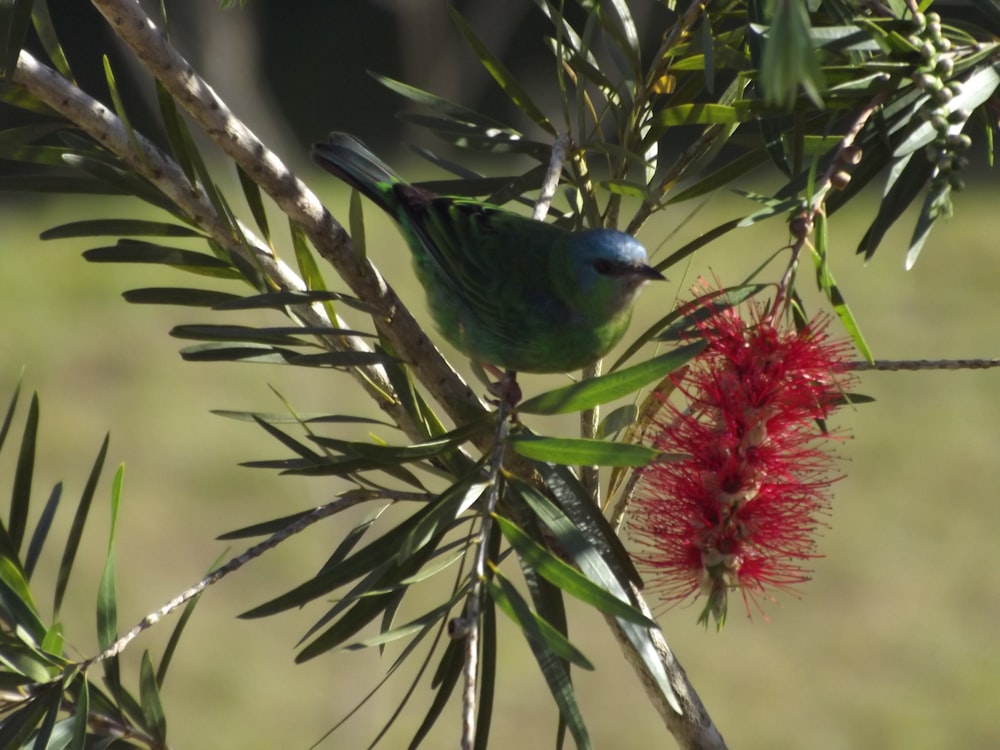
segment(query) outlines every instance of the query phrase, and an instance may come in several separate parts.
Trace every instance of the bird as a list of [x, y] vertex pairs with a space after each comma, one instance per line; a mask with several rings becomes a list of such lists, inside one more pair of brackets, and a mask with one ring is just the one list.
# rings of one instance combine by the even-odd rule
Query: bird
[[610, 229], [571, 230], [464, 197], [443, 196], [404, 181], [357, 138], [347, 133], [331, 132], [326, 141], [314, 143], [310, 155], [315, 162], [372, 201], [394, 220], [410, 248], [415, 274], [425, 291], [430, 313], [441, 336], [475, 363], [514, 373], [567, 373], [585, 368], [604, 356], [625, 334], [637, 294], [648, 281], [665, 279], [661, 273], [649, 265], [645, 247], [630, 234]]

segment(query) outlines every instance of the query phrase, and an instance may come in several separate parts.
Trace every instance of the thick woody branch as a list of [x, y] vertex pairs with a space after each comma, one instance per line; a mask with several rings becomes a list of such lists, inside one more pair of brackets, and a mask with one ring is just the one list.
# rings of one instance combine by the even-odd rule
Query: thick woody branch
[[[627, 660], [639, 677], [651, 701], [680, 747], [686, 750], [726, 750], [727, 746], [721, 734], [714, 725], [707, 710], [688, 679], [685, 671], [671, 650], [661, 630], [651, 631], [652, 640], [668, 676], [669, 681], [682, 710], [679, 714], [663, 697], [654, 679], [617, 621], [609, 615], [606, 619], [620, 645]], [[638, 591], [633, 590], [642, 612], [648, 617], [652, 615]]]

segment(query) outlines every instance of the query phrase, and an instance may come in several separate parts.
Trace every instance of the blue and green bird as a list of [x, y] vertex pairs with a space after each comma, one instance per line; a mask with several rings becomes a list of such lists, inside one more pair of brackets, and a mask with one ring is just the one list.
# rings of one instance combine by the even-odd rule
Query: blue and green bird
[[572, 231], [465, 198], [441, 196], [403, 181], [359, 140], [349, 134], [331, 133], [326, 141], [313, 145], [312, 159], [367, 197], [394, 219], [410, 247], [416, 274], [425, 290], [431, 314], [442, 336], [472, 360], [511, 371], [547, 373], [581, 370], [606, 354], [625, 334], [637, 294], [646, 282], [664, 277], [649, 265], [646, 250], [633, 236], [608, 229]]

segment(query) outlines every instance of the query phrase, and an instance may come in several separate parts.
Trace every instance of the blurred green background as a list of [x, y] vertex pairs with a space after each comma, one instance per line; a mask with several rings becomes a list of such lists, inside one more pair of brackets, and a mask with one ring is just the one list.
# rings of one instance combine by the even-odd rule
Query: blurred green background
[[[698, 606], [658, 612], [667, 637], [732, 748], [1000, 747], [999, 689], [1000, 564], [998, 492], [1000, 371], [864, 373], [857, 389], [878, 401], [837, 414], [832, 425], [853, 435], [836, 447], [845, 460], [812, 582], [802, 587], [803, 599], [780, 595], [750, 622], [736, 606], [722, 634], [697, 627]], [[236, 466], [241, 461], [285, 456], [284, 450], [255, 426], [214, 416], [210, 409], [282, 410], [272, 386], [302, 412], [353, 413], [369, 409], [350, 379], [335, 372], [255, 365], [183, 363], [167, 330], [180, 323], [272, 321], [276, 318], [128, 305], [118, 295], [131, 287], [191, 284], [192, 277], [159, 268], [87, 265], [78, 254], [98, 241], [39, 242], [39, 231], [78, 218], [154, 216], [136, 201], [54, 198], [39, 201], [2, 193], [0, 200], [0, 277], [3, 281], [0, 398], [7, 398], [21, 374], [26, 390], [40, 392], [42, 420], [34, 503], [40, 507], [55, 481], [65, 479], [66, 506], [75, 504], [104, 433], [112, 432], [109, 463], [63, 614], [68, 640], [84, 656], [95, 652], [93, 605], [107, 543], [107, 498], [113, 466], [128, 466], [118, 536], [120, 627], [124, 629], [197, 580], [219, 554], [243, 550], [213, 540], [225, 531], [329, 501], [343, 484], [282, 476]], [[217, 586], [199, 604], [163, 689], [171, 743], [176, 747], [309, 747], [379, 680], [399, 650], [335, 654], [294, 666], [294, 644], [322, 610], [319, 606], [261, 621], [237, 620], [236, 615], [300, 582], [321, 565], [356, 515], [325, 521]], [[935, 230], [914, 270], [903, 272], [903, 255], [914, 217], [905, 217], [867, 267], [853, 252], [880, 197], [873, 191], [831, 222], [831, 267], [878, 358], [997, 357], [997, 193], [989, 177], [979, 176], [957, 200], [957, 216]], [[346, 55], [322, 68], [358, 92], [341, 111], [288, 136], [279, 150], [345, 219], [347, 194], [333, 180], [304, 165], [305, 144], [326, 127], [348, 127], [373, 143], [399, 142], [398, 132], [376, 103], [383, 94], [362, 72], [373, 67], [421, 85], [456, 85], [455, 98], [476, 100], [463, 86], [481, 71], [406, 75], [404, 58], [421, 60], [419, 49], [394, 57], [360, 49], [361, 31], [340, 25], [337, 37], [352, 40], [351, 53], [333, 44], [323, 52]], [[570, 635], [598, 668], [575, 678], [596, 747], [622, 749], [673, 746], [600, 617], [574, 610]], [[641, 298], [634, 334], [684, 297], [699, 274], [734, 284], [787, 241], [784, 224], [774, 221], [729, 234]], [[556, 711], [529, 653], [507, 629], [492, 746], [552, 747]], [[679, 229], [692, 207], [675, 208], [651, 221], [640, 237], [660, 258], [707, 228], [756, 208], [737, 196], [719, 195]], [[422, 315], [422, 304], [401, 239], [369, 208], [369, 251], [405, 300]], [[395, 707], [408, 681], [397, 678], [323, 746], [364, 748]], [[384, 747], [404, 747], [430, 695], [423, 687]], [[173, 622], [143, 635], [125, 656], [134, 667], [144, 647], [159, 653]], [[44, 614], [59, 550], [51, 549], [35, 578]], [[224, 43], [229, 16], [203, 27], [192, 51]], [[425, 746], [455, 746], [459, 732], [457, 709], [438, 728]], [[266, 132], [298, 117], [277, 104], [250, 124]], [[305, 103], [345, 101], [316, 82], [309, 91], [282, 93]], [[10, 485], [11, 446], [0, 457], [0, 489]], [[524, 378], [526, 396], [560, 381]], [[227, 85], [207, 71], [225, 99], [238, 93], [238, 83]], [[392, 161], [411, 177], [423, 170], [400, 155]], [[571, 421], [542, 423], [549, 432], [572, 433]], [[366, 8], [368, 23], [378, 25], [375, 4], [344, 3]], [[287, 240], [278, 232], [278, 251], [290, 260]], [[800, 288], [813, 290], [806, 264]], [[290, 19], [309, 19], [307, 2]], [[285, 61], [303, 63], [285, 44]], [[506, 27], [476, 24], [499, 35]]]

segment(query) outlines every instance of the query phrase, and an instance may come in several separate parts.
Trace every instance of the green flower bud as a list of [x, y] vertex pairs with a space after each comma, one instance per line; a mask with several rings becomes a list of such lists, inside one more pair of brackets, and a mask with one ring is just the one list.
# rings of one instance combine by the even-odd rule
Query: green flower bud
[[951, 75], [954, 68], [954, 64], [952, 58], [947, 56], [941, 56], [937, 61], [934, 69], [936, 73], [943, 77], [947, 77]]

